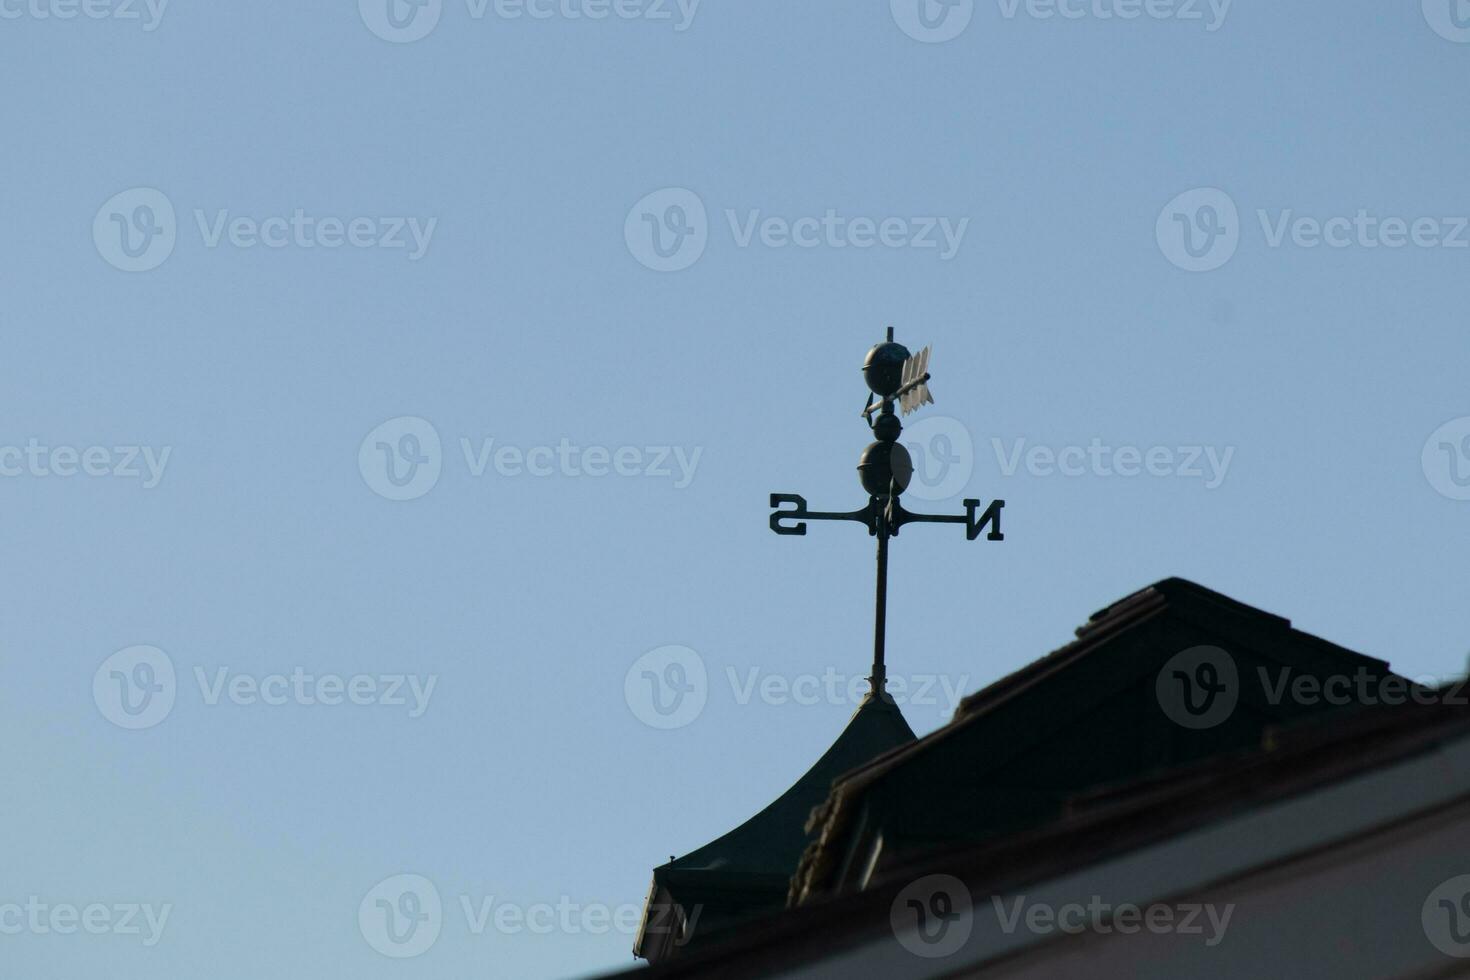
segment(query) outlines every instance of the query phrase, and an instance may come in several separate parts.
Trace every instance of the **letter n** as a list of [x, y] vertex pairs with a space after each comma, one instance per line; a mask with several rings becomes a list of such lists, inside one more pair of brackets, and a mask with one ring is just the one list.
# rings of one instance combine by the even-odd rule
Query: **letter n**
[[1005, 540], [1001, 528], [1001, 511], [1005, 505], [1005, 500], [993, 500], [977, 521], [975, 515], [979, 504], [979, 500], [968, 499], [964, 501], [967, 513], [967, 540], [975, 540], [988, 525], [991, 529], [986, 540], [997, 541]]

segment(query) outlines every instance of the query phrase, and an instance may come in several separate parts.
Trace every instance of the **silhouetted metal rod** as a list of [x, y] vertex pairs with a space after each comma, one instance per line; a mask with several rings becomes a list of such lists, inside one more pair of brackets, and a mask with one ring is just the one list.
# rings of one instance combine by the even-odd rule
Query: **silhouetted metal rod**
[[874, 659], [870, 681], [870, 691], [880, 695], [885, 691], [886, 683], [885, 646], [886, 638], [886, 613], [888, 554], [888, 536], [885, 520], [879, 527], [877, 538], [877, 575], [875, 611]]

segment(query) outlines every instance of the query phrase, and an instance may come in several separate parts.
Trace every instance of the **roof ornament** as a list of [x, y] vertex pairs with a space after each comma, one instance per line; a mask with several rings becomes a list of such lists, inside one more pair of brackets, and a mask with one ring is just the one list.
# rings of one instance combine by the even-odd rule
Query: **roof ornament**
[[1002, 541], [1001, 513], [1006, 501], [993, 499], [977, 519], [979, 500], [965, 499], [965, 515], [932, 515], [911, 513], [902, 507], [900, 497], [913, 478], [912, 456], [900, 441], [903, 425], [894, 411], [896, 402], [905, 416], [934, 400], [928, 386], [930, 350], [927, 346], [916, 355], [895, 341], [891, 325], [884, 340], [869, 351], [861, 369], [870, 391], [862, 414], [876, 439], [864, 449], [857, 467], [861, 484], [870, 496], [866, 507], [852, 512], [810, 512], [803, 497], [793, 494], [770, 494], [770, 528], [779, 535], [806, 535], [806, 521], [855, 521], [866, 525], [870, 535], [877, 537], [877, 577], [875, 607], [874, 658], [869, 684], [873, 695], [886, 698], [885, 638], [888, 552], [888, 539], [897, 536], [903, 525], [914, 522], [966, 524], [967, 540], [974, 540], [988, 527], [987, 540]]

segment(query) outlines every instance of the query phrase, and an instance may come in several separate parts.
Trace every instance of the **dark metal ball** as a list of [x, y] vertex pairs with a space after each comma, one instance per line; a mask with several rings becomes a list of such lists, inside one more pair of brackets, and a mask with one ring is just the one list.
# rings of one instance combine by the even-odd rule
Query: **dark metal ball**
[[894, 394], [902, 384], [902, 365], [911, 355], [907, 348], [897, 342], [887, 341], [874, 346], [868, 353], [863, 364], [863, 372], [865, 380], [871, 390], [880, 397], [886, 398]]
[[902, 431], [902, 425], [898, 417], [892, 414], [879, 414], [874, 423], [873, 430], [875, 437], [880, 441], [890, 443], [896, 442]]
[[870, 444], [864, 449], [857, 468], [862, 486], [872, 496], [887, 496], [894, 483], [900, 495], [907, 487], [912, 477], [913, 467], [911, 456], [902, 443], [877, 441]]

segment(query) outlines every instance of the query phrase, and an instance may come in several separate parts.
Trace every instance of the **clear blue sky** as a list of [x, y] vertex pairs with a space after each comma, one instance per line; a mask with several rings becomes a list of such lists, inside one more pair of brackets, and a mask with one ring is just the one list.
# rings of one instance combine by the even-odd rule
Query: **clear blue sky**
[[[402, 44], [372, 5], [172, 3], [135, 19], [58, 19], [68, 0], [0, 0], [4, 152], [0, 160], [0, 611], [0, 733], [8, 800], [0, 810], [0, 960], [24, 977], [563, 977], [629, 964], [632, 937], [586, 910], [642, 903], [652, 866], [720, 834], [779, 794], [829, 744], [853, 708], [842, 699], [740, 698], [728, 679], [862, 675], [870, 657], [872, 541], [854, 525], [815, 525], [806, 538], [776, 537], [766, 527], [769, 492], [801, 492], [815, 509], [858, 507], [860, 357], [887, 324], [935, 351], [931, 434], [969, 437], [968, 477], [953, 495], [912, 507], [959, 513], [961, 497], [1005, 497], [1005, 543], [967, 542], [956, 528], [911, 528], [894, 545], [889, 670], [977, 688], [1064, 643], [1092, 610], [1166, 575], [1185, 575], [1416, 675], [1458, 675], [1470, 646], [1470, 509], [1457, 482], [1470, 405], [1465, 303], [1470, 248], [1407, 246], [1316, 246], [1296, 218], [1434, 218], [1419, 238], [1451, 241], [1470, 204], [1465, 177], [1470, 51], [1447, 8], [1433, 27], [1419, 0], [1236, 0], [1222, 22], [1162, 17], [1072, 19], [976, 0], [960, 33], [940, 43], [901, 2], [705, 2], [685, 17], [529, 18], [444, 0], [426, 37]], [[399, 874], [423, 875], [443, 899], [437, 940], [411, 959], [381, 956], [358, 923], [377, 914], [373, 888]], [[707, 673], [702, 711], [675, 730], [649, 726], [629, 704], [640, 656], [671, 644], [695, 650]], [[171, 711], [133, 731], [108, 720], [112, 654], [141, 644], [163, 650], [177, 678]], [[306, 703], [270, 677], [436, 677], [427, 705]], [[1171, 476], [1111, 477], [1073, 451], [1066, 476], [1026, 453], [1092, 445], [1171, 449]], [[442, 449], [402, 422], [380, 441], [440, 468], [432, 488], [409, 501], [372, 469], [380, 422], [424, 418]], [[591, 476], [554, 458], [563, 439], [643, 473], [663, 446], [683, 449], [693, 476]], [[459, 901], [567, 907], [548, 934], [471, 926]], [[1223, 266], [1193, 273], [1170, 227], [1202, 235], [1229, 218], [1216, 194], [1165, 214], [1172, 199], [1202, 187], [1224, 192], [1238, 217], [1217, 235]], [[29, 898], [92, 913], [100, 936], [21, 923]], [[1181, 446], [1233, 451], [1220, 485], [1178, 473]], [[157, 944], [118, 928], [130, 903], [171, 908]], [[690, 248], [659, 272], [644, 213]], [[274, 706], [212, 689], [222, 670], [280, 694]], [[536, 477], [492, 456], [508, 443], [550, 475]], [[495, 439], [476, 477], [460, 445]], [[932, 704], [907, 712], [921, 732], [947, 717]], [[887, 219], [892, 246], [861, 247]], [[813, 247], [786, 244], [775, 215]]]

